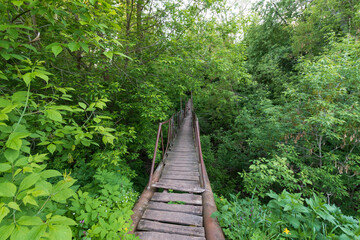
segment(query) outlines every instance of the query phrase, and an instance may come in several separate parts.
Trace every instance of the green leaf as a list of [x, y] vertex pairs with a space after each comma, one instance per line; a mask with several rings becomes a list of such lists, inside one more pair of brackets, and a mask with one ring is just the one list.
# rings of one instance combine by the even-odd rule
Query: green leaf
[[[30, 155], [29, 158], [29, 162], [34, 162], [39, 163], [43, 162], [48, 159], [47, 154], [38, 154], [38, 153], [35, 155]], [[42, 144], [37, 144], [40, 145]]]
[[61, 53], [63, 49], [60, 45], [54, 45], [54, 47], [53, 45], [51, 49], [52, 51], [56, 58], [57, 56], [57, 55]]
[[42, 225], [44, 224], [40, 217], [32, 216], [22, 216], [22, 218], [21, 216], [17, 222], [19, 225], [32, 226]]
[[50, 224], [67, 225], [77, 225], [77, 223], [73, 220], [64, 216], [56, 215], [52, 217], [49, 221]]
[[0, 113], [0, 120], [7, 120], [5, 121], [9, 120], [8, 115], [4, 113]]
[[24, 178], [20, 184], [19, 188], [19, 192], [20, 192], [27, 189], [33, 185], [40, 179], [40, 175], [37, 173], [31, 173], [31, 174]]
[[85, 52], [89, 53], [89, 49], [88, 44], [84, 43], [85, 42], [81, 42], [79, 43], [81, 47]]
[[24, 240], [40, 240], [40, 239], [44, 234], [47, 228], [47, 225], [44, 224], [40, 226], [36, 226], [31, 229], [27, 235], [27, 238]]
[[9, 138], [6, 143], [6, 146], [9, 148], [19, 151], [22, 145], [22, 141], [21, 138], [24, 138], [30, 135], [30, 133], [22, 132], [14, 132], [10, 134]]
[[4, 206], [0, 208], [0, 224], [1, 222], [6, 215], [7, 217], [7, 214], [11, 211], [6, 207]]
[[125, 58], [129, 58], [127, 59], [133, 60], [133, 59], [126, 55], [120, 52], [114, 52], [114, 54], [121, 56]]
[[23, 1], [12, 1], [12, 2], [15, 6], [20, 7], [23, 3]]
[[48, 83], [49, 77], [45, 74], [44, 73], [44, 72], [35, 71], [35, 73], [34, 71], [35, 76], [39, 77], [44, 80], [47, 82], [45, 83]]
[[52, 109], [49, 109], [45, 111], [46, 116], [52, 120], [56, 121], [61, 122], [63, 121], [62, 116], [60, 112]]
[[113, 57], [113, 52], [109, 51], [102, 53], [111, 60]]
[[10, 168], [11, 170], [11, 165], [6, 163], [0, 163], [0, 172], [5, 172], [9, 170]]
[[1, 47], [5, 49], [9, 49], [10, 45], [11, 42], [2, 40], [0, 40], [0, 47]]
[[8, 207], [16, 210], [21, 211], [18, 204], [15, 202], [9, 202], [8, 205]]
[[34, 206], [38, 206], [37, 202], [36, 201], [32, 196], [28, 195], [24, 197], [23, 200], [22, 200], [25, 205], [29, 204], [27, 203], [34, 205]]
[[53, 195], [52, 195], [51, 199], [57, 202], [61, 203], [65, 203], [66, 202], [64, 201], [70, 197], [72, 197], [75, 193], [72, 189], [68, 188], [63, 190], [62, 190]]
[[4, 183], [0, 183], [0, 196], [7, 197], [11, 197], [15, 196], [16, 190], [16, 185], [12, 184], [14, 183], [6, 182], [2, 182]]
[[4, 73], [0, 70], [0, 79], [8, 80], [8, 79]]
[[0, 240], [5, 240], [12, 234], [15, 227], [15, 224], [13, 223], [9, 225], [4, 225], [0, 227]]
[[9, 148], [19, 151], [22, 145], [22, 140], [19, 138], [14, 138], [10, 139], [10, 137], [6, 143], [6, 146]]
[[86, 104], [85, 104], [81, 102], [78, 103], [81, 108], [86, 109], [87, 108]]
[[40, 190], [44, 191], [47, 195], [51, 195], [50, 194], [52, 191], [52, 186], [49, 182], [45, 181], [39, 181], [41, 182], [37, 182], [35, 186], [35, 187], [36, 190]]
[[19, 92], [15, 92], [11, 97], [12, 101], [16, 103], [21, 103], [26, 101], [27, 97], [27, 92], [25, 91], [17, 91]]
[[7, 160], [12, 163], [19, 157], [19, 154], [20, 152], [16, 150], [10, 149], [6, 149], [5, 153], [4, 153], [6, 160]]
[[70, 42], [72, 43], [68, 43], [68, 47], [72, 53], [73, 52], [79, 50], [80, 46], [77, 42]]
[[47, 147], [48, 151], [52, 154], [54, 153], [56, 149], [56, 145], [54, 144], [49, 144]]
[[41, 171], [40, 176], [47, 179], [48, 178], [60, 176], [62, 176], [62, 175], [59, 171], [55, 170], [46, 170], [42, 172]]
[[27, 73], [22, 76], [22, 77], [27, 86], [28, 86], [33, 78], [32, 75], [32, 73]]
[[49, 226], [49, 239], [54, 240], [71, 240], [72, 238], [72, 234], [71, 230], [69, 226], [57, 225], [53, 225], [55, 226]]

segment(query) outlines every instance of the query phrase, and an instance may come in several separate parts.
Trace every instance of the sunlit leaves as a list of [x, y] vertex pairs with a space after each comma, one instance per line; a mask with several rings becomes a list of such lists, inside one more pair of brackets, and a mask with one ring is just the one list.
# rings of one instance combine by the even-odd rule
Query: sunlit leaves
[[4, 183], [0, 183], [0, 196], [5, 197], [13, 197], [15, 195], [17, 188], [13, 183], [7, 182], [2, 182]]

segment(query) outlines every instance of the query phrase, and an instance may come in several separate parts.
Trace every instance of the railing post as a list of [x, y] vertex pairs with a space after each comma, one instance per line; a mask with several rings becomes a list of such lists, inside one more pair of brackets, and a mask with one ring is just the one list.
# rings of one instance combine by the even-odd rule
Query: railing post
[[155, 145], [154, 153], [152, 162], [150, 174], [148, 187], [146, 188], [150, 189], [151, 182], [153, 174], [155, 163], [157, 150], [158, 148], [158, 144], [161, 132], [162, 127], [162, 123], [160, 123], [158, 129], [157, 137]]

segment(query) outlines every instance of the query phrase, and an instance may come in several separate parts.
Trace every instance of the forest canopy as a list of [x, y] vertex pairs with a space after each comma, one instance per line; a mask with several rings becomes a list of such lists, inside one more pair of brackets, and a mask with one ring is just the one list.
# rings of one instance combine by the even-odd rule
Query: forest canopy
[[0, 1], [0, 239], [137, 239], [127, 234], [131, 229], [132, 207], [147, 183], [158, 123], [169, 118], [192, 93], [196, 112], [199, 118], [204, 159], [219, 210], [212, 217], [217, 217], [228, 239], [360, 239], [360, 104], [360, 3], [356, 0], [281, 0], [257, 1], [247, 11], [239, 1], [211, 0], [163, 0], [48, 0]]

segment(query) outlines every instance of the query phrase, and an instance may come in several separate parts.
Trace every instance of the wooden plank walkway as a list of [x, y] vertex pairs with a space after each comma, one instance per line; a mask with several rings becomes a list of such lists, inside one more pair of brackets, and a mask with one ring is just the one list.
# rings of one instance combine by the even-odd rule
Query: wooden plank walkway
[[200, 182], [200, 170], [198, 158], [194, 143], [191, 118], [191, 112], [188, 113], [168, 153], [162, 173], [158, 182], [151, 186], [158, 188], [158, 192], [154, 193], [145, 210], [135, 232], [142, 240], [205, 240], [205, 233], [203, 225], [203, 210], [201, 193], [205, 191]]

